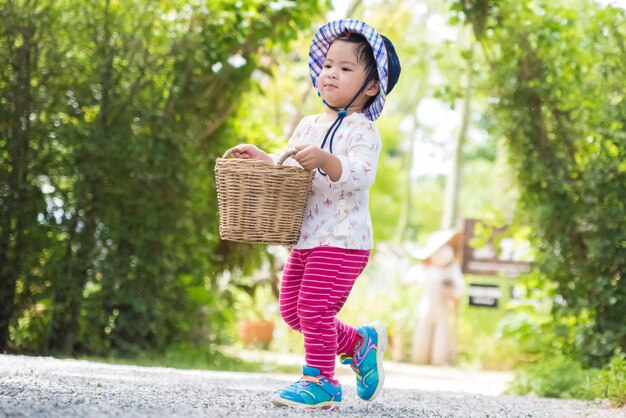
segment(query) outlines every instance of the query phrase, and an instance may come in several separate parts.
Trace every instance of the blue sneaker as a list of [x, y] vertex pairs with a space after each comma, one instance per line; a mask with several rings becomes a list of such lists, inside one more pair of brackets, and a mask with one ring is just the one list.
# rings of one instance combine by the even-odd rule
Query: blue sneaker
[[387, 347], [387, 343], [388, 339], [385, 327], [379, 322], [374, 322], [370, 324], [358, 327], [357, 332], [362, 338], [355, 349], [355, 353], [354, 357], [349, 357], [345, 355], [340, 355], [340, 360], [342, 364], [350, 365], [356, 375], [357, 393], [361, 399], [368, 401], [374, 400], [382, 390], [384, 383], [383, 355]]
[[342, 401], [342, 389], [340, 384], [336, 386], [325, 377], [320, 375], [319, 369], [303, 365], [303, 375], [300, 380], [289, 386], [274, 393], [271, 401], [274, 406], [288, 406], [300, 408], [315, 409], [319, 408], [326, 409], [333, 409], [340, 405]]

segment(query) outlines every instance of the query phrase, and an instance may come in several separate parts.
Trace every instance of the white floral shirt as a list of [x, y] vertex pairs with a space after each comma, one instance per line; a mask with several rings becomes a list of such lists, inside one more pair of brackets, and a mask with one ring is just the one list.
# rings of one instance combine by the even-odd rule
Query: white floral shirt
[[[321, 246], [331, 246], [350, 249], [371, 249], [373, 245], [372, 226], [369, 210], [369, 189], [375, 178], [381, 146], [380, 136], [373, 122], [369, 120], [361, 113], [352, 113], [345, 118], [335, 134], [333, 145], [333, 153], [342, 162], [342, 177], [336, 182], [332, 182], [328, 176], [321, 175], [317, 170], [313, 181], [312, 192], [306, 207], [299, 241], [292, 248], [305, 249]], [[316, 120], [322, 115], [312, 115], [303, 117], [288, 144], [288, 149], [301, 145], [312, 144], [321, 146], [325, 135], [333, 122], [317, 124]], [[290, 158], [284, 164], [297, 165], [296, 161]], [[328, 151], [328, 140], [324, 149]]]

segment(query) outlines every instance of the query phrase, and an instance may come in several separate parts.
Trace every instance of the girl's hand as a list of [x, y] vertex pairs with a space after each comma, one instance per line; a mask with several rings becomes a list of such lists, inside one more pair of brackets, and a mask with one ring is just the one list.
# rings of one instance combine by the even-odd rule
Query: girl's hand
[[304, 169], [311, 170], [318, 168], [325, 172], [327, 174], [331, 181], [336, 182], [341, 178], [342, 172], [342, 167], [341, 162], [337, 157], [326, 151], [314, 145], [303, 145], [299, 146], [296, 146], [297, 153], [292, 156]]
[[235, 158], [242, 159], [254, 159], [263, 161], [272, 162], [271, 157], [266, 153], [255, 146], [250, 144], [241, 144], [231, 149], [231, 153]]
[[318, 147], [313, 145], [300, 145], [295, 147], [297, 153], [292, 156], [303, 168], [308, 170], [312, 170], [316, 168], [321, 168], [325, 163], [327, 159], [330, 154]]

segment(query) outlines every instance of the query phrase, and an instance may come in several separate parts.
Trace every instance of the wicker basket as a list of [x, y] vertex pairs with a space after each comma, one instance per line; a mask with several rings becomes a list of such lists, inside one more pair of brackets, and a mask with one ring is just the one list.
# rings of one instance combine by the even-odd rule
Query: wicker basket
[[284, 245], [292, 245], [298, 241], [305, 208], [311, 189], [314, 172], [297, 167], [281, 165], [292, 153], [287, 152], [282, 155], [278, 165], [257, 160], [228, 158], [232, 150], [228, 150], [222, 157], [217, 159], [215, 169], [220, 219], [220, 237], [224, 240], [251, 243], [258, 243]]

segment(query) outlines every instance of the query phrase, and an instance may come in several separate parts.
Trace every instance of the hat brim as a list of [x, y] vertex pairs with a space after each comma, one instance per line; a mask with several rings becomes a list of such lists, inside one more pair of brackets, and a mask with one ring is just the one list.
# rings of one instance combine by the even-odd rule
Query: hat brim
[[388, 66], [388, 53], [382, 37], [375, 29], [363, 22], [353, 19], [339, 19], [341, 20], [331, 21], [320, 27], [312, 41], [309, 52], [309, 66], [312, 82], [320, 96], [320, 92], [317, 83], [318, 78], [323, 68], [324, 63], [329, 48], [335, 38], [343, 34], [348, 30], [363, 35], [371, 45], [377, 67], [380, 91], [374, 100], [368, 107], [364, 109], [364, 115], [370, 120], [374, 121], [380, 116], [384, 105], [389, 81]]
[[426, 246], [418, 249], [412, 252], [411, 256], [419, 260], [425, 260], [429, 258], [437, 252], [441, 248], [451, 242], [455, 248], [459, 244], [455, 242], [462, 237], [462, 232], [451, 229], [447, 230], [435, 231], [429, 238]]

